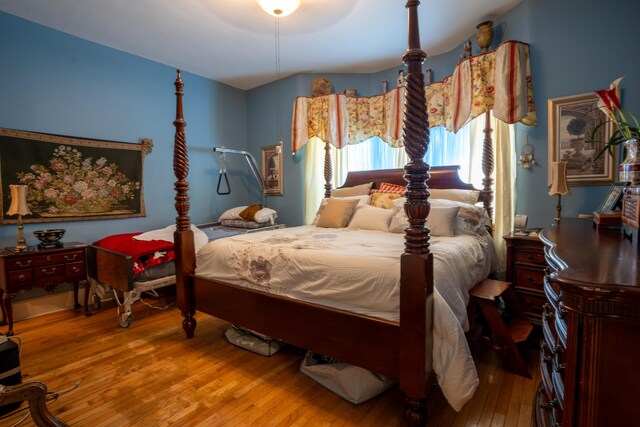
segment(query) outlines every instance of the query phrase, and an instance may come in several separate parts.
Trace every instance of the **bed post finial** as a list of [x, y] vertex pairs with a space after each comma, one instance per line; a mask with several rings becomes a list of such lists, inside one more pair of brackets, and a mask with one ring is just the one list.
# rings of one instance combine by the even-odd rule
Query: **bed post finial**
[[175, 206], [178, 215], [176, 219], [176, 230], [174, 234], [174, 242], [176, 254], [176, 288], [178, 305], [184, 318], [182, 324], [188, 338], [193, 337], [196, 324], [194, 303], [190, 286], [189, 275], [195, 271], [195, 253], [193, 235], [188, 214], [190, 208], [188, 191], [190, 186], [186, 180], [189, 170], [186, 140], [184, 130], [186, 123], [183, 116], [182, 98], [183, 94], [183, 83], [181, 77], [180, 70], [177, 70], [177, 77], [175, 81], [176, 94], [176, 118], [173, 123], [175, 127], [173, 163], [174, 173], [177, 179], [174, 186], [176, 191]]

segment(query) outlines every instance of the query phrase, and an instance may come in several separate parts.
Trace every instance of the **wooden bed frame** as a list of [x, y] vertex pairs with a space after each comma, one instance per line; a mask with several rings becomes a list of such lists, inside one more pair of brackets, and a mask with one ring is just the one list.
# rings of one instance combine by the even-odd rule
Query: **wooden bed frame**
[[[176, 109], [174, 155], [175, 188], [176, 192], [175, 205], [177, 213], [175, 238], [177, 295], [187, 337], [193, 338], [196, 325], [195, 314], [197, 310], [283, 340], [294, 345], [333, 357], [397, 379], [401, 390], [406, 396], [405, 420], [412, 425], [425, 425], [427, 420], [426, 401], [432, 384], [433, 320], [433, 257], [429, 247], [429, 230], [425, 225], [429, 211], [427, 179], [433, 188], [474, 188], [459, 180], [457, 167], [430, 168], [423, 160], [429, 142], [428, 123], [422, 66], [427, 55], [419, 48], [418, 0], [408, 0], [408, 49], [402, 58], [407, 67], [405, 113], [403, 129], [405, 149], [410, 159], [404, 169], [349, 173], [345, 187], [371, 181], [399, 183], [407, 186], [405, 210], [409, 219], [409, 226], [405, 231], [405, 252], [401, 255], [400, 306], [399, 323], [352, 313], [202, 278], [195, 275], [195, 256], [193, 234], [190, 228], [188, 184], [188, 160], [182, 104], [183, 85], [179, 70], [176, 82]], [[481, 194], [486, 207], [490, 206], [491, 192], [485, 188]], [[326, 155], [325, 177], [331, 174], [330, 158]], [[485, 166], [487, 156], [482, 156]], [[491, 171], [492, 166], [482, 169]]]

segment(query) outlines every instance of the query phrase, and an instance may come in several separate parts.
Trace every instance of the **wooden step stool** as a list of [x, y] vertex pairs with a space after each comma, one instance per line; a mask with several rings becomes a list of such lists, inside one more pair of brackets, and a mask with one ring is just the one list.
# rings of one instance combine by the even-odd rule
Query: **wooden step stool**
[[[516, 345], [518, 343], [526, 341], [532, 331], [533, 327], [525, 315], [509, 282], [486, 279], [472, 287], [470, 294], [472, 299], [471, 304], [477, 303], [492, 333], [493, 339], [489, 338], [493, 348], [499, 354], [506, 357], [511, 371], [526, 378], [532, 378], [527, 370], [526, 365]], [[510, 320], [505, 324], [496, 304], [499, 297], [503, 298], [508, 312], [512, 314]]]

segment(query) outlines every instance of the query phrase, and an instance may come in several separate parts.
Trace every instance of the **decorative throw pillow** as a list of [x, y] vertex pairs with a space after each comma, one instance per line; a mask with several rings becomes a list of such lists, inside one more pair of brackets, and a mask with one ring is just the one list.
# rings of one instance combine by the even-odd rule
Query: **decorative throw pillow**
[[258, 211], [262, 209], [262, 205], [258, 204], [254, 204], [249, 206], [239, 213], [239, 216], [243, 219], [249, 221], [255, 221], [255, 215]]
[[461, 202], [473, 205], [478, 202], [480, 192], [477, 190], [453, 189], [429, 189], [431, 194], [430, 199], [443, 199]]
[[319, 227], [334, 228], [344, 228], [348, 223], [358, 203], [358, 199], [347, 199], [329, 198], [323, 210], [321, 211], [316, 225]]
[[371, 195], [371, 199], [370, 204], [375, 207], [387, 209], [391, 209], [393, 206], [393, 201], [402, 197], [402, 195], [397, 193], [386, 193], [378, 192], [380, 193], [375, 193]]
[[[369, 205], [370, 199], [370, 195], [360, 195], [362, 196], [339, 197], [331, 197], [331, 199], [340, 199], [342, 200], [347, 199], [354, 200], [358, 200], [357, 206], [364, 206]], [[319, 217], [326, 204], [329, 199], [327, 198], [322, 200], [315, 217], [311, 225], [316, 225]]]
[[383, 209], [370, 206], [358, 206], [355, 211], [351, 220], [348, 226], [350, 228], [370, 230], [389, 231], [389, 225], [393, 212], [391, 209]]
[[351, 187], [338, 188], [331, 191], [331, 197], [347, 197], [354, 196], [369, 195], [373, 182]]
[[396, 193], [402, 195], [403, 197], [406, 191], [406, 187], [401, 185], [394, 184], [383, 182], [382, 184], [381, 182], [379, 189], [377, 189], [371, 190], [371, 194], [378, 193]]

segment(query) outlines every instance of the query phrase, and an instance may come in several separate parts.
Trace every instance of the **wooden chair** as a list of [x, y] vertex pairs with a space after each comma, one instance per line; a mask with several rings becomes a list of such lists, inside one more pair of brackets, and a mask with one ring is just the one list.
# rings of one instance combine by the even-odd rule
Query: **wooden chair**
[[44, 383], [37, 381], [30, 381], [13, 386], [6, 386], [0, 385], [0, 406], [6, 405], [15, 402], [21, 402], [26, 400], [29, 402], [30, 414], [36, 425], [40, 427], [63, 427], [68, 425], [50, 413], [46, 405], [47, 388]]
[[[533, 330], [533, 326], [526, 317], [509, 282], [486, 279], [476, 285], [470, 292], [471, 300], [470, 322], [473, 322], [475, 304], [479, 307], [491, 333], [491, 337], [485, 337], [496, 352], [506, 358], [511, 371], [526, 378], [532, 378], [527, 370], [526, 365], [516, 344], [526, 341]], [[505, 302], [505, 311], [511, 315], [507, 316], [501, 315], [498, 306], [498, 300], [501, 296]]]

